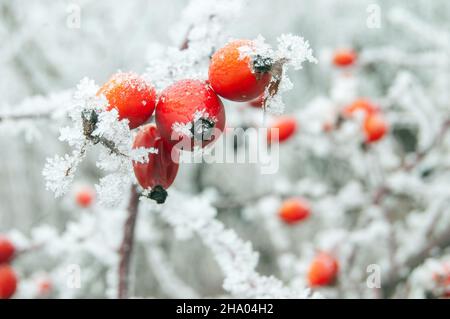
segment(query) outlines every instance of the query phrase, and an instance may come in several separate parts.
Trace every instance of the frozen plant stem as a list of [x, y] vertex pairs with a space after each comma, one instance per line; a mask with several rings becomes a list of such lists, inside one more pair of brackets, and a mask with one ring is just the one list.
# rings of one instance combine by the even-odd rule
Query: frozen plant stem
[[0, 122], [5, 121], [15, 121], [26, 120], [43, 119], [47, 119], [50, 117], [50, 113], [39, 113], [35, 114], [18, 114], [4, 115], [0, 115]]
[[[124, 226], [124, 233], [123, 240], [120, 247], [119, 254], [119, 277], [118, 298], [123, 299], [128, 298], [129, 290], [129, 276], [130, 260], [134, 242], [134, 237], [136, 221], [138, 213], [139, 199], [140, 194], [137, 190], [135, 185], [131, 186], [130, 198], [127, 211], [129, 212]], [[90, 136], [89, 129], [85, 130], [90, 123], [92, 118], [92, 113], [90, 118], [83, 116], [85, 131], [85, 135]], [[189, 46], [189, 34], [192, 28], [190, 28], [187, 35], [180, 48], [180, 50], [186, 50]], [[110, 149], [112, 153], [117, 153], [114, 145], [106, 145], [102, 142], [101, 144]]]
[[139, 194], [136, 189], [136, 185], [132, 185], [131, 190], [130, 198], [127, 210], [128, 214], [125, 222], [124, 229], [124, 233], [123, 240], [120, 247], [119, 254], [119, 277], [118, 298], [123, 299], [128, 298], [129, 288], [129, 274], [130, 260], [133, 247], [136, 221], [138, 213], [139, 199]]
[[[448, 228], [434, 239], [430, 240], [426, 245], [415, 254], [412, 255], [406, 260], [404, 264], [407, 269], [413, 269], [423, 263], [425, 259], [429, 257], [433, 249], [444, 249], [450, 245], [450, 227], [446, 227]], [[383, 297], [386, 298], [390, 297], [395, 291], [399, 284], [407, 280], [409, 273], [404, 273], [392, 272], [387, 278], [385, 283], [382, 283], [382, 287]]]

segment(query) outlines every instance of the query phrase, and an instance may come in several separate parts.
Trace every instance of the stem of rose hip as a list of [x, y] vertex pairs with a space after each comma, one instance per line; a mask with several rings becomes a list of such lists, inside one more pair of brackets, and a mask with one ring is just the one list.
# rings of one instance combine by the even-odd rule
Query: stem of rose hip
[[272, 63], [269, 73], [270, 72], [272, 76], [272, 79], [269, 84], [266, 91], [269, 93], [265, 95], [265, 96], [263, 100], [263, 108], [264, 112], [266, 110], [266, 106], [268, 99], [273, 97], [274, 96], [278, 93], [280, 84], [283, 77], [284, 68], [284, 64], [288, 62], [288, 60], [284, 58], [283, 58], [273, 62]]
[[83, 133], [87, 140], [91, 141], [94, 145], [96, 144], [100, 144], [110, 150], [111, 154], [114, 154], [126, 157], [128, 156], [120, 151], [116, 146], [114, 142], [105, 138], [100, 136], [96, 136], [92, 135], [95, 130], [97, 126], [98, 118], [98, 114], [93, 110], [83, 110], [81, 114], [82, 121], [83, 127]]
[[122, 242], [119, 251], [119, 275], [118, 298], [123, 299], [129, 297], [129, 270], [130, 266], [131, 254], [133, 249], [136, 220], [138, 215], [139, 197], [139, 193], [138, 193], [135, 185], [132, 185], [130, 197], [128, 206], [127, 210], [128, 214], [125, 222], [124, 229], [124, 234]]
[[[131, 187], [131, 192], [127, 210], [128, 214], [124, 227], [124, 236], [119, 251], [119, 269], [118, 273], [119, 279], [118, 294], [118, 298], [123, 299], [129, 297], [129, 272], [131, 255], [134, 244], [134, 236], [139, 207], [139, 200], [140, 194], [137, 190], [137, 186], [133, 185]], [[164, 202], [167, 196], [167, 192], [160, 186], [160, 190], [157, 185], [153, 190], [153, 196], [150, 192], [149, 198], [154, 199], [157, 203]], [[188, 48], [189, 44], [189, 37], [190, 29], [179, 50], [184, 50]], [[93, 117], [87, 118], [86, 114], [82, 114], [83, 122], [83, 130], [85, 127], [85, 123], [87, 126], [87, 121]], [[102, 143], [105, 147], [109, 146]], [[111, 149], [112, 153], [113, 149]]]

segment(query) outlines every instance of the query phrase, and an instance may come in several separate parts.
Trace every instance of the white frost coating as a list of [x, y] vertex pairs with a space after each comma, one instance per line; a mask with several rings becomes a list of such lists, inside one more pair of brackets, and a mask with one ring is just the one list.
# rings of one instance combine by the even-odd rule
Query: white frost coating
[[84, 157], [84, 155], [80, 155], [80, 152], [75, 150], [71, 155], [65, 154], [63, 157], [56, 155], [52, 158], [48, 159], [43, 171], [43, 175], [46, 180], [46, 187], [55, 193], [55, 197], [59, 197], [63, 195], [68, 191], [71, 184], [73, 182], [77, 166], [79, 165]]
[[270, 95], [267, 88], [265, 93], [266, 103], [266, 110], [273, 114], [283, 114], [285, 106], [282, 99], [282, 95], [293, 88], [293, 85], [287, 74], [288, 69], [291, 67], [295, 70], [301, 69], [304, 62], [317, 63], [317, 59], [313, 56], [312, 51], [307, 40], [306, 42], [302, 37], [290, 34], [283, 34], [277, 38], [278, 45], [275, 49], [265, 42], [264, 37], [260, 35], [252, 41], [252, 45], [245, 45], [239, 48], [241, 60], [249, 55], [252, 59], [258, 57], [272, 59], [275, 68], [278, 63], [281, 68], [281, 74], [274, 74], [274, 70], [272, 70], [272, 82], [280, 81], [276, 94]]
[[299, 291], [285, 287], [282, 282], [272, 276], [268, 277], [258, 274], [255, 269], [258, 262], [258, 254], [252, 250], [251, 243], [241, 240], [233, 230], [225, 228], [223, 224], [214, 217], [217, 213], [216, 209], [209, 204], [209, 200], [200, 196], [194, 197], [187, 196], [180, 193], [170, 192], [170, 199], [162, 210], [161, 215], [164, 220], [174, 227], [179, 237], [185, 238], [195, 233], [213, 253], [218, 264], [225, 276], [223, 288], [231, 293], [234, 297], [249, 298], [305, 298], [310, 297], [310, 292], [306, 289]]
[[173, 122], [172, 129], [173, 131], [181, 136], [193, 137], [192, 131], [192, 122], [183, 123], [175, 122], [174, 124]]
[[133, 150], [132, 145], [133, 137], [126, 120], [118, 121], [118, 112], [114, 108], [110, 111], [104, 111], [108, 104], [106, 98], [102, 95], [97, 95], [98, 87], [91, 79], [83, 78], [78, 85], [69, 108], [69, 115], [72, 121], [72, 126], [65, 127], [60, 130], [60, 140], [68, 143], [73, 149], [71, 155], [57, 156], [48, 160], [43, 172], [47, 188], [53, 191], [58, 198], [67, 192], [75, 176], [76, 169], [86, 155], [88, 147], [94, 143], [84, 135], [82, 113], [88, 111], [96, 112], [98, 119], [91, 137], [113, 142], [113, 150], [103, 145], [97, 163], [97, 167], [111, 174], [100, 179], [100, 183], [96, 186], [100, 202], [106, 205], [117, 205], [126, 195], [130, 184], [134, 181], [133, 176], [132, 161], [144, 162], [148, 160], [148, 154], [158, 152], [153, 148], [141, 148]]
[[[183, 12], [182, 16], [178, 25], [174, 28], [173, 33], [178, 36], [175, 40], [179, 43], [178, 47], [170, 47], [166, 50], [160, 50], [159, 56], [152, 55], [149, 60], [148, 68], [144, 76], [154, 84], [157, 89], [162, 89], [178, 80], [189, 78], [203, 80], [207, 78], [207, 74], [209, 61], [209, 56], [225, 41], [224, 26], [235, 19], [243, 6], [243, 1], [239, 0], [218, 0], [214, 1], [206, 0], [196, 0], [190, 2]], [[179, 47], [188, 43], [181, 51]], [[185, 38], [178, 38], [181, 36]]]

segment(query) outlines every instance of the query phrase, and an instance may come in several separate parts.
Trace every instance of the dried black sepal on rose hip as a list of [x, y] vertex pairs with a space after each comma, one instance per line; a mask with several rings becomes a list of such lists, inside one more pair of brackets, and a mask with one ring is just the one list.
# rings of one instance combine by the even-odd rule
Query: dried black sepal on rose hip
[[210, 140], [214, 131], [215, 123], [214, 121], [208, 118], [200, 118], [194, 122], [191, 129], [192, 136], [193, 136], [195, 140], [199, 141], [203, 141]]

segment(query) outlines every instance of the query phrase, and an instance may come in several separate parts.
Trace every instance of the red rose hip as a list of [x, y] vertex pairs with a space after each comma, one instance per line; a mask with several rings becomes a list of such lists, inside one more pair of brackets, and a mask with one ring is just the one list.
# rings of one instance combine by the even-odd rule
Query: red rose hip
[[14, 294], [16, 290], [17, 286], [17, 277], [15, 273], [9, 265], [5, 264], [4, 265], [0, 265], [0, 299], [7, 299], [11, 298]]
[[358, 112], [363, 114], [364, 116], [376, 113], [380, 111], [378, 106], [370, 101], [370, 100], [364, 98], [360, 98], [345, 107], [342, 111], [342, 112], [345, 117], [350, 117], [354, 116]]
[[225, 123], [225, 114], [223, 105], [220, 99], [206, 82], [198, 80], [188, 80], [180, 80], [162, 91], [156, 109], [156, 122], [162, 138], [169, 144], [174, 145], [180, 149], [189, 150], [193, 150], [194, 146], [203, 147], [217, 140], [224, 129]]
[[380, 115], [376, 114], [372, 114], [367, 116], [364, 121], [363, 126], [364, 133], [366, 138], [366, 143], [372, 143], [381, 140], [386, 134], [388, 130], [388, 126], [386, 122]]
[[133, 148], [137, 148], [141, 147], [148, 148], [155, 148], [159, 153], [148, 153], [149, 162], [143, 163], [133, 161], [133, 167], [135, 175], [140, 185], [145, 189], [151, 189], [150, 197], [159, 203], [163, 203], [167, 195], [166, 190], [174, 181], [178, 171], [179, 150], [175, 149], [163, 141], [158, 129], [154, 124], [149, 124], [140, 128], [134, 140]]
[[14, 245], [9, 239], [5, 237], [0, 235], [0, 264], [7, 263], [9, 263], [13, 258], [16, 250]]
[[295, 118], [290, 116], [282, 116], [277, 119], [274, 122], [268, 129], [267, 136], [268, 142], [271, 143], [275, 140], [276, 132], [278, 130], [278, 139], [279, 143], [283, 143], [292, 137], [296, 132], [298, 127], [297, 122]]
[[339, 268], [338, 261], [331, 255], [322, 251], [321, 253], [317, 254], [310, 265], [308, 276], [308, 281], [310, 286], [313, 287], [326, 286], [331, 284], [335, 281]]
[[209, 69], [209, 82], [216, 93], [225, 98], [231, 100], [241, 102], [253, 100], [262, 94], [272, 78], [270, 71], [272, 62], [271, 59], [262, 57], [257, 55], [252, 56], [250, 51], [254, 48], [254, 43], [249, 40], [236, 40], [229, 43], [214, 53], [212, 57]]
[[152, 85], [135, 73], [116, 73], [99, 90], [98, 95], [104, 94], [109, 103], [107, 110], [111, 110], [113, 108], [117, 109], [120, 120], [124, 119], [128, 119], [130, 129], [133, 129], [146, 122], [154, 112], [156, 101], [156, 92]]
[[95, 193], [94, 190], [88, 187], [84, 187], [76, 192], [75, 199], [77, 205], [83, 208], [86, 208], [92, 205], [93, 202], [95, 197]]
[[306, 219], [310, 216], [310, 207], [307, 201], [301, 198], [291, 198], [284, 201], [281, 206], [279, 210], [278, 214], [282, 221], [288, 224], [294, 224]]
[[347, 67], [354, 64], [356, 60], [357, 56], [355, 51], [351, 49], [338, 49], [334, 54], [333, 59], [333, 63], [335, 66], [342, 67]]

